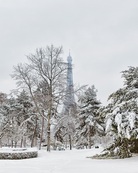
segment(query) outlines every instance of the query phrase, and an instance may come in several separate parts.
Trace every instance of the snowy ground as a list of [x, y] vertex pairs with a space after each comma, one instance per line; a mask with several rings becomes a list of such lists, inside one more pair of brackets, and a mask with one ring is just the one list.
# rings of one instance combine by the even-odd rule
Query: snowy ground
[[0, 160], [0, 173], [138, 173], [138, 156], [132, 157], [134, 158], [115, 160], [110, 159], [108, 160], [98, 160], [87, 158], [85, 157], [91, 156], [95, 154], [100, 152], [101, 149], [94, 149], [94, 148], [90, 150], [86, 149], [82, 150], [75, 150], [75, 149], [71, 151], [67, 150], [63, 151], [52, 151], [49, 153], [43, 150], [39, 151], [39, 154], [37, 158], [21, 160]]

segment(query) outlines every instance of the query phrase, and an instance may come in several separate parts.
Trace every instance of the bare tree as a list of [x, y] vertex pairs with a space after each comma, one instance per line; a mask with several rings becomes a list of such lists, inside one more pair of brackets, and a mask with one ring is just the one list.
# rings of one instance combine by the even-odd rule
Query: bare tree
[[[54, 47], [53, 45], [49, 46], [48, 45], [45, 49], [39, 48], [41, 49], [37, 49], [35, 54], [31, 54], [27, 57], [30, 63], [26, 64], [20, 64], [14, 67], [14, 71], [12, 75], [13, 78], [17, 81], [17, 85], [20, 87], [26, 88], [29, 92], [36, 107], [39, 116], [42, 116], [47, 122], [47, 151], [50, 151], [50, 144], [51, 128], [50, 130], [51, 124], [51, 120], [55, 106], [58, 104], [63, 97], [65, 89], [64, 90], [64, 86], [66, 75], [66, 65], [63, 61], [61, 57], [62, 51], [62, 47]], [[38, 102], [36, 98], [36, 94], [35, 94], [38, 88], [40, 89], [40, 92], [43, 99], [41, 106], [40, 107], [40, 102]], [[46, 118], [43, 113], [42, 109], [46, 110], [47, 114]], [[44, 83], [42, 84], [44, 84], [42, 88], [40, 88], [40, 84]]]

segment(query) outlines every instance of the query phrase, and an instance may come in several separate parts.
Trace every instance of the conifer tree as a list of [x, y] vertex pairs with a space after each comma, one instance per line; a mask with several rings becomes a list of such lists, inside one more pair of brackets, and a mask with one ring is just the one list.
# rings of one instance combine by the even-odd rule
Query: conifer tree
[[107, 155], [110, 157], [111, 156], [116, 156], [120, 158], [130, 157], [131, 155], [130, 151], [134, 152], [138, 152], [138, 67], [129, 67], [128, 70], [122, 71], [122, 76], [124, 79], [124, 86], [115, 92], [110, 95], [109, 98], [110, 103], [109, 104], [106, 108], [107, 112], [106, 115], [106, 133], [112, 136], [114, 140], [113, 143], [108, 149]]
[[83, 147], [85, 146], [91, 148], [92, 144], [93, 144], [92, 139], [93, 136], [97, 133], [103, 130], [103, 128], [100, 122], [99, 116], [98, 113], [98, 109], [100, 108], [100, 104], [101, 104], [99, 100], [97, 100], [97, 96], [96, 93], [97, 91], [94, 86], [87, 88], [85, 92], [81, 95], [78, 101], [79, 108], [78, 112], [79, 111], [77, 122], [77, 129], [76, 136], [77, 146], [79, 147]]

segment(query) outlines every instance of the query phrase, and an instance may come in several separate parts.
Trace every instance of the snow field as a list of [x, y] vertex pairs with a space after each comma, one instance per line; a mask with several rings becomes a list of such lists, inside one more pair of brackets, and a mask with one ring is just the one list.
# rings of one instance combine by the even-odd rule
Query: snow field
[[87, 158], [93, 155], [101, 152], [101, 149], [97, 149], [93, 148], [94, 149], [89, 149], [79, 150], [73, 149], [72, 151], [68, 150], [62, 151], [52, 151], [49, 153], [46, 151], [42, 150], [37, 153], [39, 153], [37, 158], [20, 160], [0, 160], [0, 173], [138, 173], [138, 156], [136, 156], [132, 158], [119, 160], [111, 159], [103, 160], [99, 160]]

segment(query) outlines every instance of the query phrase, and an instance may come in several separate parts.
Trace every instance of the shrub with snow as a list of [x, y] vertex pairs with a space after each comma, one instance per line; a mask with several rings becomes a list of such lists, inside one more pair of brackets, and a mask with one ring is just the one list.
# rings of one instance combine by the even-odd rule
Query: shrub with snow
[[34, 149], [30, 148], [32, 149], [18, 148], [1, 148], [0, 151], [0, 159], [25, 159], [34, 158], [38, 156], [38, 152], [37, 149]]

